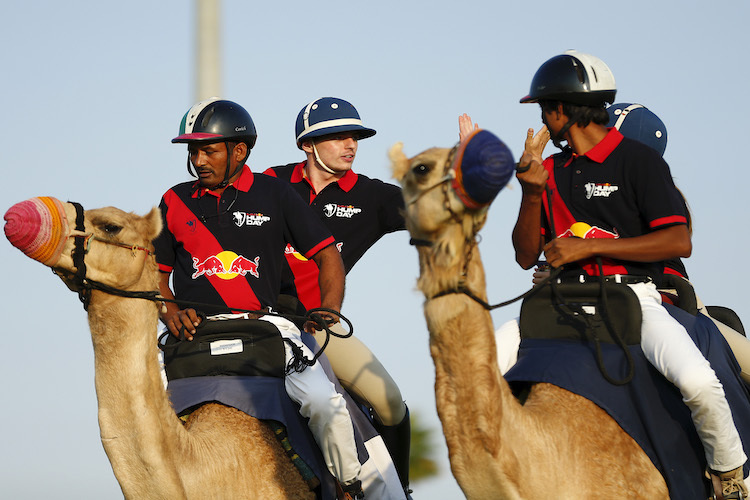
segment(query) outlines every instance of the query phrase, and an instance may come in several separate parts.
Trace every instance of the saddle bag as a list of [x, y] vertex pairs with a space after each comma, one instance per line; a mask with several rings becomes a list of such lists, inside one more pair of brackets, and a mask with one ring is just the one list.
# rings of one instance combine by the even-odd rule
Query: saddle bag
[[198, 326], [192, 341], [178, 339], [166, 332], [159, 340], [159, 348], [163, 351], [166, 375], [168, 380], [173, 380], [190, 377], [211, 376], [266, 376], [283, 378], [285, 374], [285, 355], [284, 342], [276, 326], [269, 322], [255, 319], [229, 319], [225, 320], [204, 320]]
[[541, 287], [523, 300], [520, 316], [520, 338], [537, 339], [547, 338], [586, 341], [595, 341], [618, 344], [612, 334], [619, 335], [625, 345], [640, 345], [642, 314], [640, 304], [634, 292], [625, 284], [606, 282], [603, 285], [596, 283], [548, 283]]

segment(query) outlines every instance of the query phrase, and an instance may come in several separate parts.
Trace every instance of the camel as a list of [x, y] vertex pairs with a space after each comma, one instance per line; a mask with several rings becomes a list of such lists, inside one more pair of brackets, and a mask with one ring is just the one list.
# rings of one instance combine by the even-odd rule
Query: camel
[[[98, 403], [98, 415], [102, 444], [126, 499], [315, 499], [315, 495], [294, 466], [268, 426], [236, 409], [218, 404], [208, 404], [193, 412], [184, 425], [175, 415], [162, 382], [155, 338], [158, 325], [158, 305], [153, 301], [121, 297], [93, 290], [87, 308], [95, 358], [95, 385]], [[51, 267], [73, 291], [80, 291], [80, 286], [72, 276], [76, 269], [72, 254], [74, 240], [83, 239], [87, 248], [85, 259], [86, 278], [125, 291], [154, 291], [158, 289], [158, 271], [151, 242], [162, 229], [161, 215], [156, 207], [143, 217], [111, 207], [84, 211], [84, 232], [71, 229], [76, 220], [76, 206], [45, 196], [11, 206], [6, 215], [5, 232], [11, 243], [29, 256]]]
[[467, 499], [528, 499], [550, 496], [563, 499], [594, 498], [623, 498], [666, 499], [670, 496], [663, 477], [638, 445], [605, 411], [585, 398], [548, 383], [535, 384], [524, 405], [520, 404], [498, 369], [493, 324], [489, 311], [465, 293], [455, 292], [461, 287], [483, 301], [487, 301], [485, 275], [475, 238], [487, 218], [487, 206], [469, 210], [450, 187], [451, 149], [431, 148], [411, 158], [406, 157], [400, 142], [389, 151], [393, 176], [403, 187], [406, 225], [417, 247], [420, 273], [416, 286], [425, 294], [424, 312], [429, 333], [430, 350], [435, 366], [435, 389], [437, 409], [447, 444], [451, 470]]

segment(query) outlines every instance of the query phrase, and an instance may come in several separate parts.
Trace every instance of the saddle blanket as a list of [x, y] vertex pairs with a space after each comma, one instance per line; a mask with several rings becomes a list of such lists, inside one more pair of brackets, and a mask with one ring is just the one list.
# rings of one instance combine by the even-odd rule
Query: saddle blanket
[[[320, 480], [322, 500], [336, 499], [335, 480], [326, 467], [323, 457], [307, 426], [307, 421], [299, 413], [299, 408], [287, 395], [282, 378], [257, 376], [251, 377], [235, 376], [186, 377], [169, 381], [167, 388], [174, 410], [178, 413], [202, 403], [217, 402], [236, 408], [260, 420], [274, 420], [280, 422], [286, 427], [288, 436], [294, 450], [313, 471]], [[344, 397], [353, 421], [355, 438], [361, 469], [360, 479], [367, 498], [405, 500], [405, 496], [389, 453], [383, 441], [358, 405], [339, 384], [326, 357], [322, 355], [319, 359], [329, 378]], [[303, 333], [302, 338], [314, 352], [318, 350], [317, 344], [311, 335]]]
[[[670, 498], [676, 500], [706, 500], [707, 494], [703, 479], [706, 461], [702, 445], [693, 425], [689, 410], [682, 401], [681, 393], [650, 365], [639, 346], [628, 346], [635, 365], [635, 374], [631, 383], [619, 386], [610, 384], [603, 377], [591, 376], [600, 372], [596, 362], [594, 345], [582, 342], [566, 340], [525, 339], [521, 342], [517, 363], [506, 373], [505, 378], [513, 386], [523, 382], [548, 382], [587, 398], [605, 410], [641, 447], [664, 477], [670, 492]], [[671, 315], [681, 323], [712, 366], [722, 384], [746, 453], [750, 448], [750, 392], [740, 377], [740, 368], [724, 338], [711, 320], [703, 315], [693, 316], [671, 305], [665, 305]], [[610, 344], [602, 344], [603, 362], [609, 374], [621, 380], [627, 372], [625, 357], [620, 347]], [[746, 478], [750, 465], [750, 459], [743, 468]]]

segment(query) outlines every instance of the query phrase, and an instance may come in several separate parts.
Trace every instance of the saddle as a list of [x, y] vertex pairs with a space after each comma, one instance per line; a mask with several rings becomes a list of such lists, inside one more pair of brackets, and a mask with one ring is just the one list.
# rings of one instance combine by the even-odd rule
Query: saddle
[[[691, 283], [687, 280], [679, 276], [668, 274], [664, 274], [661, 279], [658, 288], [665, 302], [670, 303], [679, 308], [693, 315], [699, 314], [697, 296]], [[722, 306], [707, 306], [705, 308], [708, 315], [712, 318], [726, 325], [742, 335], [745, 335], [744, 325], [738, 315], [733, 309]]]
[[522, 339], [536, 339], [545, 338], [602, 342], [619, 344], [615, 335], [619, 337], [625, 345], [639, 345], [642, 316], [640, 305], [635, 293], [625, 284], [610, 282], [598, 283], [547, 283], [524, 299], [521, 307], [520, 320], [520, 333]]

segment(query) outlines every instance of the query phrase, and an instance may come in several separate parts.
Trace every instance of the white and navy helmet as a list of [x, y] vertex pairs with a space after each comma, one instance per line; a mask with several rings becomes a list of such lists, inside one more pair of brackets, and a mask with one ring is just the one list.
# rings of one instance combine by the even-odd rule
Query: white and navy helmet
[[363, 126], [360, 116], [354, 106], [343, 99], [332, 97], [323, 97], [311, 102], [300, 111], [297, 118], [295, 128], [295, 134], [298, 147], [306, 140], [327, 135], [343, 132], [350, 132], [354, 131], [358, 133], [358, 139], [368, 138], [376, 134], [375, 130]]
[[529, 94], [521, 99], [520, 103], [534, 103], [540, 100], [551, 100], [589, 106], [602, 106], [606, 103], [613, 103], [616, 92], [616, 86], [614, 77], [609, 67], [600, 59], [592, 55], [572, 50], [568, 50], [563, 54], [555, 56], [543, 63], [534, 75], [531, 84]]
[[179, 135], [172, 140], [173, 143], [206, 143], [231, 141], [236, 142], [247, 142], [250, 149], [255, 145], [257, 134], [253, 120], [247, 111], [241, 106], [234, 102], [214, 97], [200, 102], [192, 106], [183, 117], [179, 129]]
[[610, 118], [607, 126], [616, 128], [626, 137], [639, 141], [649, 146], [663, 156], [667, 143], [667, 132], [665, 124], [657, 115], [641, 104], [621, 103], [611, 104], [607, 109]]

